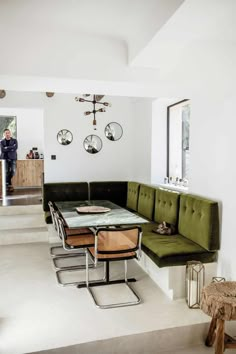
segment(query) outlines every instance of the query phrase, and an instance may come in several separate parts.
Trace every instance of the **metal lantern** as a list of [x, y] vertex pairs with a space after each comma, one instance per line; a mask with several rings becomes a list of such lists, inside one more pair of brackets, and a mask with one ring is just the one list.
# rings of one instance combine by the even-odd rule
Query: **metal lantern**
[[200, 299], [201, 291], [205, 283], [205, 268], [203, 264], [199, 261], [188, 261], [186, 265], [186, 301], [189, 308], [200, 308]]
[[212, 282], [219, 282], [217, 283], [222, 282], [226, 281], [227, 280], [223, 277], [213, 277], [212, 280]]

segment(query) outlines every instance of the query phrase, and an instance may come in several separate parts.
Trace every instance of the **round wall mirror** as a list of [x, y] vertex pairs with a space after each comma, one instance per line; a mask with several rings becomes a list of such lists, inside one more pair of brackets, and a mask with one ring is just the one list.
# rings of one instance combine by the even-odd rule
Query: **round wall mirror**
[[64, 145], [68, 145], [72, 142], [73, 138], [73, 137], [72, 133], [68, 130], [67, 129], [63, 129], [59, 131], [57, 135], [57, 139], [60, 144]]
[[86, 137], [83, 143], [85, 149], [88, 153], [93, 154], [98, 153], [102, 148], [102, 140], [96, 135], [90, 135]]
[[120, 124], [119, 124], [115, 122], [112, 122], [108, 124], [107, 125], [105, 128], [105, 135], [107, 138], [108, 139], [112, 141], [116, 141], [120, 139], [121, 138], [123, 134], [123, 130]]

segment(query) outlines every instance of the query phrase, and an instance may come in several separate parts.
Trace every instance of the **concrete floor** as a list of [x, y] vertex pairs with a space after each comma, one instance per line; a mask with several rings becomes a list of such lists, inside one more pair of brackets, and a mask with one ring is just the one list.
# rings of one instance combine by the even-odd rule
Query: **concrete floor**
[[[74, 287], [68, 287], [64, 288], [57, 285], [55, 274], [50, 256], [48, 243], [29, 243], [25, 244], [2, 246], [0, 250], [0, 279], [1, 289], [0, 312], [1, 316], [0, 323], [0, 352], [5, 354], [14, 353], [24, 353], [65, 346], [98, 340], [181, 326], [210, 321], [200, 310], [189, 310], [184, 300], [170, 301], [135, 262], [131, 262], [130, 273], [136, 276], [137, 282], [134, 287], [143, 300], [140, 305], [118, 309], [102, 310], [95, 307], [86, 289], [78, 289]], [[122, 284], [113, 288], [111, 296], [119, 301], [122, 294]], [[99, 287], [100, 296], [107, 297], [107, 290], [103, 287]], [[83, 272], [76, 272], [75, 279], [83, 279]], [[120, 264], [116, 264], [115, 273], [119, 275], [121, 271]], [[69, 274], [70, 280], [73, 274]]]
[[[15, 234], [14, 220], [16, 216], [19, 229], [19, 245], [14, 237], [14, 243], [0, 246], [0, 354], [18, 354], [45, 351], [52, 353], [72, 354], [77, 353], [137, 353], [184, 353], [214, 353], [213, 348], [205, 348], [203, 344], [210, 318], [198, 310], [188, 309], [184, 299], [172, 301], [165, 296], [160, 289], [138, 265], [135, 261], [130, 261], [129, 272], [138, 279], [133, 285], [143, 302], [136, 306], [105, 310], [96, 308], [87, 290], [74, 287], [62, 287], [57, 284], [55, 273], [49, 251], [49, 242], [38, 242], [42, 236], [42, 206], [27, 207], [14, 207], [0, 208], [0, 229], [5, 230], [0, 235], [7, 238], [6, 224], [3, 220], [12, 214], [12, 227], [8, 230], [10, 239], [13, 230]], [[123, 295], [130, 296], [124, 292], [123, 285], [117, 285], [112, 288], [98, 287], [98, 295], [103, 301], [107, 301], [108, 297], [119, 301]], [[64, 273], [63, 281], [84, 280], [84, 271], [78, 271], [71, 273]], [[111, 277], [122, 277], [123, 267], [119, 261], [112, 268]], [[56, 240], [56, 236], [51, 226], [47, 229], [44, 224], [45, 230], [43, 240]], [[99, 276], [103, 268], [99, 268], [91, 277]], [[29, 232], [32, 228], [33, 243], [29, 243]], [[41, 228], [36, 240], [33, 235], [37, 228]], [[23, 228], [27, 229], [27, 239], [22, 230]], [[61, 349], [49, 350], [62, 347], [69, 347]], [[27, 217], [30, 223], [27, 228]], [[39, 213], [38, 218], [33, 214]]]

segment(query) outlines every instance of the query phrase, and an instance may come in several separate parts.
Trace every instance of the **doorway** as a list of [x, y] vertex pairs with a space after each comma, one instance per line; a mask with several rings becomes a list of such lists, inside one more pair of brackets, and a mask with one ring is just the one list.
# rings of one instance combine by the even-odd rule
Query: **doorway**
[[[0, 108], [0, 141], [3, 137], [3, 133], [4, 129], [9, 129], [12, 133], [12, 137], [17, 138], [18, 142], [16, 175], [12, 179], [12, 184], [14, 188], [13, 192], [6, 193], [0, 192], [0, 206], [21, 205], [33, 205], [42, 203], [42, 189], [44, 165], [43, 158], [33, 159], [27, 159], [26, 157], [30, 150], [34, 149], [38, 151], [38, 157], [44, 156], [43, 152], [44, 148], [43, 117], [43, 109], [37, 108], [13, 108], [7, 107], [5, 108]], [[0, 185], [4, 187], [3, 180], [5, 174], [2, 167], [4, 161], [0, 161]]]

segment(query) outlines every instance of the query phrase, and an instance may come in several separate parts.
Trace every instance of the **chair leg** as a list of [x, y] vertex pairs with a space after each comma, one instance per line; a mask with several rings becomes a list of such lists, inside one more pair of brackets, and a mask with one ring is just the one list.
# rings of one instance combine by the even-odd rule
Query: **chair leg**
[[[54, 267], [56, 271], [71, 270], [77, 270], [82, 269], [80, 270], [86, 269], [86, 265], [84, 264], [78, 265], [80, 264], [75, 265], [59, 266], [58, 263], [61, 260], [65, 259], [69, 260], [77, 257], [83, 257], [86, 255], [83, 253], [79, 253], [81, 254], [73, 254], [57, 257], [55, 257], [52, 259]], [[93, 268], [95, 264], [91, 263], [89, 265], [90, 268]]]
[[[109, 281], [100, 280], [98, 281], [94, 284], [91, 283], [93, 282], [89, 282], [89, 275], [88, 262], [87, 258], [88, 256], [86, 252], [86, 282], [87, 288], [95, 304], [98, 308], [103, 309], [113, 308], [120, 307], [131, 306], [139, 304], [141, 300], [137, 294], [131, 286], [130, 287], [129, 281], [127, 275], [127, 260], [124, 261], [125, 273], [124, 282], [123, 280], [119, 281]], [[137, 299], [134, 301], [125, 302], [119, 303], [115, 303], [104, 305], [99, 304], [93, 291], [92, 288], [93, 287], [101, 285], [111, 285], [115, 283], [123, 283], [123, 281], [135, 297]], [[105, 274], [105, 279], [107, 279], [107, 274]], [[96, 283], [101, 282], [100, 285]], [[106, 269], [105, 266], [104, 269]]]
[[[91, 263], [89, 262], [89, 258], [88, 251], [87, 253], [85, 249], [83, 255], [86, 255], [86, 264], [80, 265], [71, 266], [65, 267], [60, 267], [62, 268], [57, 267], [58, 269], [56, 272], [56, 276], [58, 284], [64, 287], [67, 286], [72, 286], [85, 285], [86, 287], [86, 281], [80, 281], [63, 283], [61, 278], [61, 274], [64, 272], [69, 272], [81, 270], [84, 270], [88, 268], [95, 268], [95, 266], [93, 262]], [[56, 259], [53, 259], [53, 262], [55, 266]], [[87, 270], [86, 272], [86, 278], [87, 276]], [[62, 257], [58, 258], [61, 259]], [[67, 258], [68, 260], [68, 257], [64, 257]], [[87, 264], [88, 262], [88, 266]]]
[[[81, 256], [84, 256], [84, 252], [79, 250], [79, 251], [77, 250], [67, 254], [62, 245], [57, 245], [59, 246], [54, 246], [50, 247], [50, 255], [52, 258], [67, 257], [65, 256], [69, 257], [78, 256], [81, 254]], [[55, 253], [53, 252], [57, 250], [62, 251], [64, 251], [64, 253]]]

